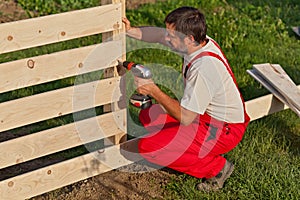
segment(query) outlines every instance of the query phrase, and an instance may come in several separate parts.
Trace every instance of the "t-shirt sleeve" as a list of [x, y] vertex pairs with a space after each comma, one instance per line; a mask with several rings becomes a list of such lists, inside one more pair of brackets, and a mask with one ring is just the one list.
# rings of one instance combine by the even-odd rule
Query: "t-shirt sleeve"
[[212, 99], [212, 95], [209, 89], [207, 82], [203, 76], [199, 73], [195, 72], [197, 73], [189, 73], [186, 80], [186, 85], [183, 96], [181, 100], [181, 106], [187, 109], [200, 114], [204, 114], [208, 106]]
[[142, 36], [141, 40], [146, 42], [153, 43], [158, 43], [162, 44], [166, 46], [170, 46], [169, 45], [166, 41], [165, 38], [166, 33], [166, 29], [165, 28], [155, 27], [147, 26], [143, 26], [145, 27], [140, 27], [141, 33], [142, 31]]

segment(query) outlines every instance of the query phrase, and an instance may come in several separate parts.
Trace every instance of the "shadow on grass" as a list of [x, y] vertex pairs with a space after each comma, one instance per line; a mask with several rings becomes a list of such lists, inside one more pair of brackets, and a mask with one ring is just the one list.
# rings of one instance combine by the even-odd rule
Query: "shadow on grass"
[[300, 156], [300, 134], [299, 130], [300, 124], [300, 119], [291, 110], [287, 110], [276, 113], [275, 113], [267, 117], [270, 118], [265, 122], [267, 128], [273, 129], [275, 134], [274, 138], [276, 138], [277, 139], [273, 141], [278, 145], [284, 147], [289, 152], [297, 156]]

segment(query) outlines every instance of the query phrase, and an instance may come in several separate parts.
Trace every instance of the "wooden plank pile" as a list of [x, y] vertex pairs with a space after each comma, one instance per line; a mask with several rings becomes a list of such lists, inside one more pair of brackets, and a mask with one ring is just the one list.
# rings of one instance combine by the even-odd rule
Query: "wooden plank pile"
[[300, 26], [296, 27], [294, 27], [292, 28], [296, 35], [300, 37]]
[[268, 90], [279, 100], [289, 107], [292, 110], [300, 117], [300, 91], [298, 87], [288, 75], [280, 65], [276, 64], [264, 63], [266, 64], [259, 64], [253, 65], [253, 69], [246, 71], [259, 82]]

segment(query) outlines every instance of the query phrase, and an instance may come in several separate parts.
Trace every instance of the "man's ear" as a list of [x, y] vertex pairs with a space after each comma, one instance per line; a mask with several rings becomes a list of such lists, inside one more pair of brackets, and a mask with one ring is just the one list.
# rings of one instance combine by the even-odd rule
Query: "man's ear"
[[195, 42], [194, 36], [190, 35], [185, 38], [188, 45], [189, 44], [194, 44]]

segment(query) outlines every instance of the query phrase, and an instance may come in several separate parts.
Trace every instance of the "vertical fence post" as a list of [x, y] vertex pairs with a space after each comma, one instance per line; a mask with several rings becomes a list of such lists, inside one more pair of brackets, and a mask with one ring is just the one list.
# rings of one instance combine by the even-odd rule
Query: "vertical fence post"
[[[122, 60], [126, 60], [126, 56], [125, 27], [122, 23], [121, 25], [119, 25], [122, 26], [121, 32], [120, 30], [115, 30], [110, 32], [102, 33], [102, 41], [114, 40], [118, 38], [122, 40], [123, 54], [120, 58]], [[124, 134], [116, 135], [111, 137], [104, 140], [104, 145], [107, 146], [114, 144], [118, 144], [125, 141], [126, 140], [125, 136], [125, 132]], [[122, 3], [122, 17], [126, 16], [125, 15], [126, 9], [125, 0], [101, 0], [101, 5], [118, 3]], [[104, 77], [107, 78], [117, 76], [119, 76], [116, 65], [115, 67], [107, 68], [104, 72]], [[119, 109], [117, 103], [112, 104], [104, 105], [103, 110], [105, 112], [109, 112], [114, 111]], [[125, 94], [126, 89], [124, 86], [125, 81], [121, 79], [121, 87], [120, 85], [123, 94]]]

